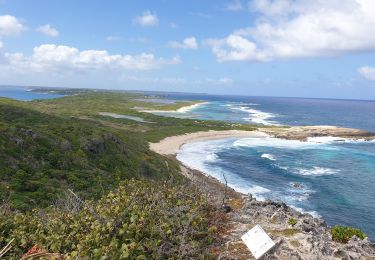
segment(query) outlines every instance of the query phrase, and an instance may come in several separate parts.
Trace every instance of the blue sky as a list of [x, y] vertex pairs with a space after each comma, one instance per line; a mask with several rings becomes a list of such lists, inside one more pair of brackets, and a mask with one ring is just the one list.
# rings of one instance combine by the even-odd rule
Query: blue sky
[[371, 0], [233, 0], [211, 1], [206, 0], [100, 1], [0, 0], [0, 84], [121, 89], [133, 89], [211, 93], [220, 94], [319, 97], [334, 98], [375, 99], [375, 3]]

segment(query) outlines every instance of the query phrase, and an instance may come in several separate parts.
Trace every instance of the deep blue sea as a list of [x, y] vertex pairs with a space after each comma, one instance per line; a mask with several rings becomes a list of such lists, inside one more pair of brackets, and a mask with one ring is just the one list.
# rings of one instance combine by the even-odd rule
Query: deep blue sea
[[10, 86], [0, 86], [0, 97], [4, 97], [9, 98], [25, 101], [29, 101], [37, 99], [46, 99], [62, 97], [62, 95], [53, 94], [49, 93], [41, 93], [29, 91], [32, 90], [27, 88], [22, 87]]
[[[207, 141], [184, 145], [177, 158], [191, 167], [222, 180], [224, 173], [230, 186], [241, 192], [254, 194], [258, 199], [267, 199], [280, 200], [301, 211], [322, 217], [331, 225], [348, 225], [363, 229], [374, 242], [375, 238], [375, 142], [355, 141], [346, 140], [334, 141], [328, 138], [313, 138], [306, 142], [269, 138], [248, 138]], [[194, 99], [209, 102], [183, 112], [161, 113], [162, 115], [189, 118], [224, 120], [230, 122], [252, 123], [267, 125], [334, 125], [375, 131], [375, 101], [338, 100], [322, 99], [220, 96], [194, 95], [168, 95], [168, 99]]]

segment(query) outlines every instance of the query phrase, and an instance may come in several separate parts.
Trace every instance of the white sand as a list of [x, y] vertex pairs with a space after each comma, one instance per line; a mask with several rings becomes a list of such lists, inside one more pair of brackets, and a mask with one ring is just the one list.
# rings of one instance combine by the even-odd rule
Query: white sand
[[212, 131], [204, 131], [175, 136], [168, 137], [164, 139], [157, 143], [150, 143], [150, 149], [155, 152], [166, 155], [172, 155], [177, 154], [183, 144], [195, 142], [200, 141], [220, 139], [231, 138], [236, 137], [243, 138], [247, 137], [258, 138], [265, 137], [269, 136], [265, 133], [257, 131], [244, 131], [236, 130], [216, 131], [210, 130]]
[[200, 106], [210, 103], [208, 102], [200, 102], [192, 105], [186, 106], [184, 106], [176, 110], [152, 110], [144, 109], [138, 110], [139, 112], [154, 113], [185, 113]]

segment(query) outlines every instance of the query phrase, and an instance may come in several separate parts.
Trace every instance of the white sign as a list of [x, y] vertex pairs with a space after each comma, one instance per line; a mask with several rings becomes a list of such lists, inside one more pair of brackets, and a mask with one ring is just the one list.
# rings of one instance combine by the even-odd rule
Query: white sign
[[261, 257], [271, 249], [275, 244], [273, 241], [262, 228], [261, 226], [257, 225], [254, 227], [241, 237], [244, 242], [251, 252], [256, 259], [258, 259]]

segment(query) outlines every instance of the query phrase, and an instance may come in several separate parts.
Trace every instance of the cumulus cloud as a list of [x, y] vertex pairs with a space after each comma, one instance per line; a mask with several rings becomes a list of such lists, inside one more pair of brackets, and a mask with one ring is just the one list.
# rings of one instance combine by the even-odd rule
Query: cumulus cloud
[[1, 16], [0, 17], [0, 36], [13, 36], [18, 34], [25, 30], [26, 28], [16, 17], [9, 15], [3, 15]]
[[159, 20], [156, 14], [151, 12], [152, 11], [146, 10], [148, 11], [143, 12], [143, 14], [134, 18], [133, 21], [133, 23], [144, 27], [151, 27], [156, 26], [159, 24]]
[[342, 54], [375, 50], [375, 0], [348, 0], [344, 1], [336, 0], [252, 0], [249, 5], [250, 12], [255, 12], [259, 17], [254, 26], [237, 30], [222, 39], [211, 39], [207, 41], [218, 61], [267, 61], [277, 59], [340, 55]]
[[240, 11], [244, 9], [242, 4], [240, 0], [233, 0], [229, 2], [228, 2], [226, 6], [225, 7], [226, 10], [231, 11]]
[[375, 68], [373, 67], [365, 66], [358, 68], [358, 72], [365, 78], [369, 80], [375, 80]]
[[198, 47], [198, 43], [195, 37], [187, 37], [189, 38], [185, 38], [182, 42], [174, 41], [171, 42], [167, 45], [172, 48], [190, 49], [197, 49]]
[[46, 24], [44, 25], [43, 25], [37, 28], [37, 31], [49, 37], [55, 37], [59, 36], [59, 31], [55, 28], [50, 25], [51, 24]]
[[44, 44], [34, 48], [32, 56], [26, 56], [21, 53], [5, 53], [2, 61], [0, 61], [0, 68], [16, 71], [30, 71], [45, 72], [50, 71], [55, 72], [74, 71], [72, 72], [88, 70], [146, 70], [157, 69], [164, 65], [180, 63], [180, 59], [177, 57], [170, 59], [156, 58], [154, 54], [144, 53], [137, 55], [124, 55], [118, 54], [112, 55], [104, 50], [85, 50], [81, 51], [76, 48], [62, 45]]

